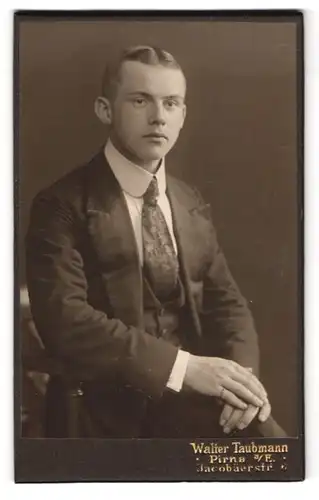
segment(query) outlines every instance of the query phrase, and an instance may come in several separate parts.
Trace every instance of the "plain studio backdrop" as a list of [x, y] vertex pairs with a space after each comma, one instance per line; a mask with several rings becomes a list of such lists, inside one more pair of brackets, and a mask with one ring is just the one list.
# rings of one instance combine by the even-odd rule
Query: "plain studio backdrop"
[[167, 157], [167, 167], [171, 173], [198, 187], [211, 206], [213, 219], [231, 270], [252, 309], [260, 339], [261, 357], [261, 378], [268, 391], [274, 416], [292, 437], [297, 434], [301, 403], [301, 341], [298, 266], [298, 210], [297, 117], [297, 78], [296, 25], [292, 23], [191, 20], [118, 20], [48, 20], [26, 21], [20, 24], [19, 57], [19, 115], [17, 167], [19, 176], [20, 258], [20, 283], [24, 285], [24, 241], [32, 198], [40, 189], [91, 158], [106, 140], [107, 130], [98, 122], [93, 109], [95, 97], [99, 94], [101, 79], [106, 62], [115, 49], [138, 44], [156, 45], [169, 51], [175, 56], [186, 74], [188, 86], [187, 99], [188, 113], [185, 125], [177, 144]]

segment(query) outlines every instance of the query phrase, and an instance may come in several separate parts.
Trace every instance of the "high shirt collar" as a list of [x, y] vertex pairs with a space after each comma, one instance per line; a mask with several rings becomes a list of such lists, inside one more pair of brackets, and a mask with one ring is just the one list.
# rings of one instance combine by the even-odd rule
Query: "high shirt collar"
[[165, 194], [166, 190], [165, 158], [163, 158], [157, 171], [155, 174], [149, 172], [143, 168], [135, 164], [129, 160], [118, 151], [113, 144], [109, 138], [103, 152], [113, 172], [123, 191], [132, 196], [139, 198], [143, 196], [154, 176], [157, 178], [159, 192], [160, 196]]

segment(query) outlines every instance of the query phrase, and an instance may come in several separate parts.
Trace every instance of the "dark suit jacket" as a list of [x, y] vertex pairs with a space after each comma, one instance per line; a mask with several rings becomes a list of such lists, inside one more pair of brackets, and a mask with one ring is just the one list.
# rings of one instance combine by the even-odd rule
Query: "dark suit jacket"
[[[37, 195], [32, 206], [30, 223], [26, 241], [27, 279], [33, 317], [41, 337], [48, 350], [62, 361], [67, 369], [82, 380], [103, 381], [110, 417], [125, 426], [128, 420], [137, 420], [143, 397], [161, 398], [177, 354], [176, 347], [145, 332], [143, 324], [142, 278], [135, 238], [123, 194], [101, 150], [88, 164], [73, 171]], [[258, 371], [258, 344], [251, 314], [230, 273], [218, 243], [207, 206], [196, 191], [177, 179], [168, 176], [167, 184], [180, 260], [182, 280], [185, 288], [189, 317], [186, 348], [197, 354], [223, 356]], [[136, 409], [127, 416], [127, 401], [136, 402]]]

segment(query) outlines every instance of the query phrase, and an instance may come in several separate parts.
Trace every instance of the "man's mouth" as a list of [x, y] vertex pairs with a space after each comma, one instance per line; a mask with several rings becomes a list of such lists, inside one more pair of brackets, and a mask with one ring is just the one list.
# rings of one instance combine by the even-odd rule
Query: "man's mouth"
[[147, 134], [143, 136], [147, 138], [160, 139], [166, 139], [166, 140], [168, 139], [166, 135], [165, 134], [157, 133], [149, 133], [151, 134]]

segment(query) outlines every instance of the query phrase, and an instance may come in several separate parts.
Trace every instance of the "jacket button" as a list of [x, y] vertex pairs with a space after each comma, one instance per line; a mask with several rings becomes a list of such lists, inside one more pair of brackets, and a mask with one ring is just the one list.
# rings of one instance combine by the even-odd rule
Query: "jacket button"
[[168, 330], [164, 328], [165, 329], [160, 329], [159, 332], [159, 336], [161, 336], [165, 335], [168, 331]]

